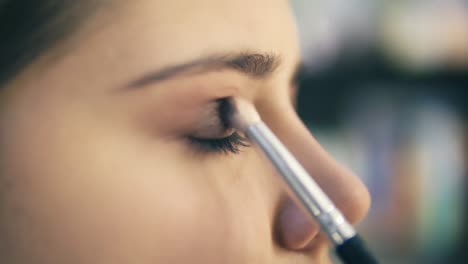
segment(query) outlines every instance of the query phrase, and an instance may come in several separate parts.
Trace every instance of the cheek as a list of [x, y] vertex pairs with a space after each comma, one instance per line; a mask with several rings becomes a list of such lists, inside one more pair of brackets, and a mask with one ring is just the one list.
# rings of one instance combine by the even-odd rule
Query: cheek
[[63, 112], [56, 119], [46, 113], [40, 113], [49, 117], [47, 127], [29, 119], [26, 125], [10, 126], [14, 134], [7, 133], [8, 144], [4, 151], [8, 156], [2, 174], [8, 175], [12, 184], [8, 200], [9, 207], [6, 228], [17, 246], [18, 254], [50, 262], [72, 263], [78, 259], [84, 262], [137, 263], [160, 261], [165, 263], [191, 261], [203, 263], [239, 263], [259, 256], [269, 242], [271, 228], [269, 224], [273, 210], [270, 189], [271, 183], [262, 169], [255, 153], [248, 152], [240, 158], [213, 161], [195, 162], [174, 145], [137, 140], [137, 136], [116, 131], [110, 126], [96, 122], [86, 114], [72, 115]]
[[[192, 249], [187, 243], [193, 243], [195, 237], [194, 232], [201, 232], [206, 219], [199, 216], [201, 211], [211, 216], [216, 206], [203, 190], [203, 185], [183, 176], [189, 173], [180, 165], [167, 148], [159, 153], [155, 151], [142, 152], [140, 148], [135, 148], [136, 143], [120, 138], [103, 137], [97, 134], [82, 134], [74, 137], [64, 136], [72, 132], [67, 129], [64, 134], [51, 132], [51, 138], [46, 152], [36, 147], [40, 140], [33, 135], [29, 136], [30, 141], [11, 146], [20, 147], [26, 155], [9, 157], [9, 166], [6, 172], [14, 185], [8, 195], [8, 223], [6, 228], [17, 245], [18, 255], [25, 251], [32, 258], [42, 259], [49, 264], [54, 262], [73, 263], [78, 259], [88, 263], [101, 262], [109, 263], [134, 262], [143, 263], [153, 258], [168, 258], [172, 256], [180, 256], [174, 253]], [[222, 238], [223, 230], [215, 226], [211, 228], [211, 232]]]

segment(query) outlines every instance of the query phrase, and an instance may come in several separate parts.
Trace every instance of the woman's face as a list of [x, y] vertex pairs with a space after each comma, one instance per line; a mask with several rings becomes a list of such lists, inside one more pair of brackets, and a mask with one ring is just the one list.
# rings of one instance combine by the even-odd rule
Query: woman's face
[[294, 22], [286, 1], [280, 0], [141, 0], [124, 2], [101, 10], [83, 26], [81, 33], [72, 37], [59, 56], [47, 59], [47, 54], [29, 67], [2, 91], [0, 109], [0, 253], [10, 263], [257, 263], [328, 263], [325, 236], [318, 234], [318, 225], [304, 216], [289, 199], [275, 171], [256, 146], [237, 146], [236, 140], [221, 139], [231, 134], [222, 128], [217, 100], [226, 97], [242, 97], [254, 104], [264, 120], [297, 157], [351, 222], [356, 223], [366, 214], [369, 204], [368, 192], [356, 177], [336, 163], [314, 140], [295, 113], [293, 76], [300, 59]]

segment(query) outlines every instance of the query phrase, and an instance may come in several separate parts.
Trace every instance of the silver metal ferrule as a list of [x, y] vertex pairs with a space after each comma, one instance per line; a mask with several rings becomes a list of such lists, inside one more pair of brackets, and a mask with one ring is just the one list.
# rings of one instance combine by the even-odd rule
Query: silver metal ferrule
[[245, 132], [249, 138], [258, 144], [272, 162], [292, 192], [301, 203], [306, 210], [320, 224], [322, 231], [326, 233], [330, 240], [337, 246], [342, 244], [347, 240], [355, 236], [356, 232], [352, 226], [346, 221], [342, 214], [334, 205], [313, 179], [279, 140], [263, 122], [259, 122], [248, 127]]

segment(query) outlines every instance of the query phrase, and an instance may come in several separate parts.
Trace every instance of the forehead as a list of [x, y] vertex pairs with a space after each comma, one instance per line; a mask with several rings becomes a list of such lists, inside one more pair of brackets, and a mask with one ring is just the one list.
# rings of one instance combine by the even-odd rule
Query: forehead
[[207, 46], [214, 48], [242, 47], [248, 49], [262, 48], [267, 49], [278, 49], [283, 45], [294, 45], [295, 38], [294, 25], [290, 15], [288, 2], [283, 0], [159, 0], [155, 1], [147, 0], [139, 0], [128, 4], [128, 8], [123, 12], [122, 23], [127, 23], [127, 27], [138, 37], [138, 33], [142, 33], [155, 42], [159, 43], [158, 47], [163, 48], [168, 46], [179, 47], [181, 51], [190, 49], [191, 45], [195, 49], [200, 50]]
[[118, 1], [111, 7], [103, 6], [92, 21], [88, 21], [87, 27], [75, 42], [79, 44], [55, 66], [48, 69], [56, 82], [63, 82], [70, 86], [70, 78], [76, 78], [77, 85], [86, 80], [92, 80], [101, 86], [113, 86], [124, 80], [130, 79], [145, 72], [165, 67], [172, 64], [183, 63], [203, 56], [229, 52], [246, 52], [278, 54], [284, 64], [295, 65], [299, 59], [299, 52], [294, 19], [291, 14], [288, 1], [282, 0], [134, 0], [130, 1]]
[[125, 1], [110, 23], [101, 34], [101, 40], [107, 43], [107, 49], [116, 48], [122, 44], [127, 46], [128, 52], [133, 54], [137, 51], [144, 53], [147, 60], [156, 55], [159, 62], [163, 64], [166, 59], [171, 61], [181, 59], [192, 58], [201, 54], [221, 52], [228, 50], [246, 50], [287, 53], [280, 55], [297, 56], [298, 52], [295, 25], [290, 13], [288, 1], [280, 0], [141, 0]]

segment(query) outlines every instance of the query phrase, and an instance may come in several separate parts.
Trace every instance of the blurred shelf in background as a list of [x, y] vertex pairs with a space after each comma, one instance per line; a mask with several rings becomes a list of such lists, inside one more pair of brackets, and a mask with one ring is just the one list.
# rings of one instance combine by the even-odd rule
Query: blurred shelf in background
[[467, 229], [468, 123], [468, 2], [454, 0], [398, 1], [354, 0], [303, 1], [295, 0], [293, 4], [298, 18], [298, 26], [302, 40], [306, 70], [299, 78], [298, 112], [321, 143], [335, 157], [358, 174], [369, 188], [374, 201], [369, 216], [359, 227], [385, 263], [459, 263], [468, 256], [465, 248]]

